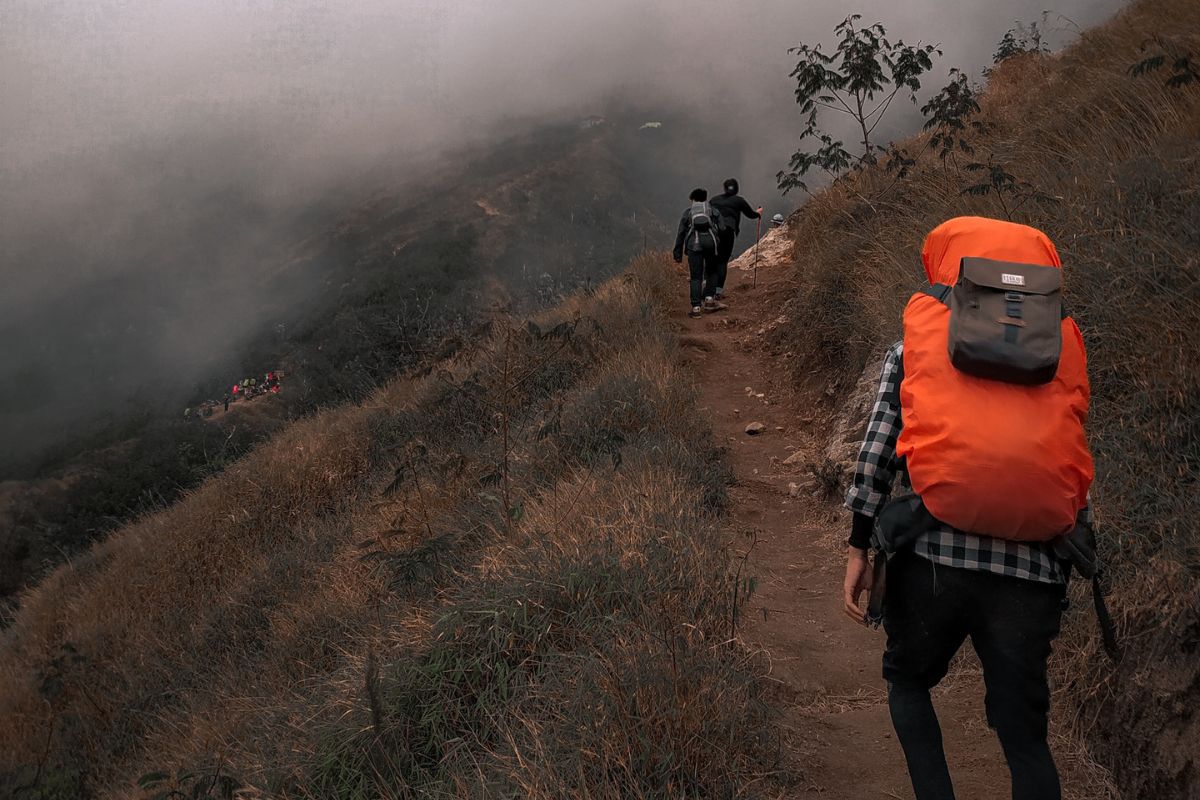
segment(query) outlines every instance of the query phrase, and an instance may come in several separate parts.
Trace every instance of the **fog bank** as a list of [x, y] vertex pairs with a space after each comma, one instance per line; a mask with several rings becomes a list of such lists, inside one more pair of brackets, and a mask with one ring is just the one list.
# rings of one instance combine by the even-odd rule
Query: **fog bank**
[[[865, 2], [770, 0], [739, 4], [709, 0], [574, 2], [451, 0], [8, 0], [0, 6], [0, 334], [0, 433], [8, 441], [50, 439], [63, 426], [133, 395], [154, 380], [139, 365], [179, 364], [179, 380], [197, 377], [218, 353], [252, 331], [260, 276], [292, 244], [315, 233], [309, 226], [353, 205], [355, 198], [428, 172], [433, 159], [524, 126], [628, 106], [690, 114], [691, 126], [664, 134], [693, 142], [739, 142], [716, 146], [678, 193], [737, 173], [750, 200], [786, 211], [772, 180], [794, 147], [799, 124], [788, 74], [794, 62], [785, 50], [800, 41], [833, 43], [832, 27], [852, 10], [884, 23], [892, 36], [941, 43], [945, 53], [926, 84], [936, 87], [952, 65], [978, 74], [1013, 21], [1039, 19], [1044, 4], [1033, 0]], [[1065, 0], [1054, 11], [1083, 28], [1119, 8], [1117, 0]], [[89, 392], [57, 380], [64, 372], [82, 376], [105, 391]], [[1070, 40], [1070, 26], [1055, 19], [1051, 43]], [[912, 119], [898, 116], [897, 133]], [[297, 286], [297, 301], [312, 288]]]

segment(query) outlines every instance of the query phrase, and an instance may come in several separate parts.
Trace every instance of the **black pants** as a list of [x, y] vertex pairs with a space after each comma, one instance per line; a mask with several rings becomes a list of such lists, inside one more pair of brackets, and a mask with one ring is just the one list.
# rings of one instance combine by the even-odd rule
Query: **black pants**
[[703, 298], [714, 297], [717, 284], [716, 266], [717, 260], [715, 250], [702, 250], [700, 251], [688, 251], [687, 255], [690, 275], [690, 296], [691, 306], [695, 307], [701, 305]]
[[968, 635], [982, 665], [986, 690], [985, 707], [989, 725], [996, 731], [1011, 772], [1013, 800], [1061, 800], [1059, 777], [1047, 741], [1050, 696], [1047, 678], [1047, 660], [1060, 625], [1065, 587], [979, 571], [937, 565], [913, 553], [904, 553], [889, 561], [884, 616], [887, 644], [883, 665], [893, 723], [905, 755], [917, 800], [952, 800], [954, 795], [942, 745], [942, 736], [928, 691], [945, 676], [951, 660]]
[[716, 258], [716, 285], [718, 292], [723, 291], [726, 280], [729, 262], [731, 259], [736, 237], [736, 233], [727, 233], [719, 237]]

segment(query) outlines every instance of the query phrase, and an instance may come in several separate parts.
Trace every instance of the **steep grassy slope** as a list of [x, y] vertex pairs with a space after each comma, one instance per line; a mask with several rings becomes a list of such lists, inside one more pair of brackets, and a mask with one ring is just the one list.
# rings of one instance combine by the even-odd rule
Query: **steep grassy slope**
[[[0, 432], [9, 444], [0, 454], [0, 603], [62, 559], [139, 515], [155, 511], [232, 462], [286, 421], [330, 404], [359, 400], [395, 375], [487, 333], [487, 316], [500, 306], [525, 313], [552, 305], [577, 288], [603, 281], [620, 269], [663, 225], [664, 194], [678, 188], [682, 156], [690, 154], [673, 130], [639, 131], [634, 117], [614, 116], [608, 125], [583, 131], [573, 123], [535, 127], [402, 175], [383, 173], [361, 177], [362, 186], [322, 199], [319, 209], [279, 222], [251, 255], [204, 249], [216, 240], [259, 224], [251, 213], [240, 217], [218, 196], [207, 201], [220, 209], [219, 222], [196, 223], [165, 245], [125, 254], [127, 273], [100, 292], [83, 279], [63, 296], [54, 317], [71, 322], [44, 329], [46, 313], [29, 308], [28, 317], [0, 320], [0, 339], [45, 342], [33, 357], [14, 349], [0, 365]], [[221, 397], [231, 381], [280, 368], [289, 373], [283, 394], [208, 423], [182, 417], [183, 408]], [[35, 433], [34, 420], [53, 415], [64, 398], [83, 399], [99, 418], [80, 423], [54, 444]], [[190, 356], [163, 363], [156, 357], [164, 339], [188, 338]], [[212, 325], [198, 337], [184, 324], [195, 311], [188, 302], [211, 309]], [[204, 252], [203, 265], [175, 258], [174, 250]], [[28, 359], [26, 373], [11, 372], [8, 365]], [[115, 411], [109, 394], [129, 389]], [[240, 310], [233, 324], [225, 302]], [[189, 210], [202, 218], [207, 207]]]
[[[796, 220], [797, 287], [788, 323], [774, 333], [777, 350], [794, 354], [797, 380], [813, 388], [815, 401], [841, 406], [864, 369], [872, 370], [884, 347], [899, 336], [899, 313], [910, 294], [924, 279], [919, 256], [922, 238], [936, 224], [959, 214], [1011, 217], [1044, 229], [1056, 243], [1066, 266], [1069, 305], [1088, 342], [1093, 398], [1090, 434], [1099, 473], [1093, 497], [1115, 584], [1111, 600], [1129, 653], [1119, 668], [1106, 663], [1097, 644], [1089, 603], [1083, 595], [1059, 652], [1057, 713], [1074, 718], [1103, 762], [1112, 765], [1129, 797], [1191, 797], [1200, 783], [1200, 500], [1200, 105], [1200, 81], [1168, 87], [1175, 58], [1200, 53], [1200, 5], [1190, 0], [1148, 0], [1136, 3], [1109, 23], [1084, 33], [1077, 44], [1057, 56], [1030, 55], [1005, 61], [990, 77], [981, 117], [987, 132], [972, 134], [975, 155], [942, 161], [925, 151], [926, 136], [906, 143], [910, 153], [922, 153], [911, 176], [900, 181], [880, 168], [841, 182], [809, 201]], [[971, 160], [994, 164], [1014, 179], [1001, 196], [963, 194], [988, 175], [963, 168]], [[1164, 68], [1136, 77], [1128, 73], [1132, 64], [1166, 52]]]
[[[27, 597], [0, 650], [0, 786], [44, 798], [135, 796], [134, 780], [156, 770], [191, 788], [218, 789], [217, 769], [274, 796], [348, 798], [429, 796], [632, 797], [731, 795], [772, 762], [763, 740], [765, 710], [759, 699], [759, 665], [730, 640], [744, 586], [731, 566], [713, 516], [723, 505], [726, 469], [697, 417], [694, 394], [655, 306], [666, 291], [664, 261], [645, 257], [627, 274], [524, 325], [499, 324], [488, 345], [421, 378], [395, 381], [358, 404], [300, 421], [165, 512], [128, 527], [56, 572]], [[183, 768], [200, 769], [200, 778], [179, 777]]]

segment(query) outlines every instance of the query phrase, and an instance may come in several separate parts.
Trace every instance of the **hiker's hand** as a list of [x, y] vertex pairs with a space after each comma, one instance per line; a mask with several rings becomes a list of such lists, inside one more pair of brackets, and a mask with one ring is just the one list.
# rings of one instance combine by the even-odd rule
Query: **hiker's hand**
[[865, 550], [854, 547], [849, 547], [847, 564], [844, 582], [844, 610], [847, 615], [858, 623], [866, 625], [866, 612], [858, 606], [858, 601], [864, 591], [870, 591], [872, 584], [872, 569]]
[[676, 264], [682, 263], [682, 256], [673, 256], [673, 259]]

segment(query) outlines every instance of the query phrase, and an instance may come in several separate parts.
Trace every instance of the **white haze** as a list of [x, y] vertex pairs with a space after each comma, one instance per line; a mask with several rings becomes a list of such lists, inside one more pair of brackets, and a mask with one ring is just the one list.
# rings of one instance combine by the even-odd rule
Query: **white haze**
[[[6, 0], [0, 12], [0, 69], [4, 92], [0, 112], [0, 165], [8, 174], [69, 154], [96, 155], [131, 141], [171, 137], [183, 129], [215, 136], [231, 132], [261, 136], [287, 171], [274, 176], [287, 188], [300, 178], [336, 171], [386, 152], [457, 144], [482, 135], [499, 119], [584, 111], [604, 98], [686, 104], [708, 111], [725, 111], [745, 128], [747, 140], [782, 133], [762, 128], [785, 118], [790, 94], [787, 47], [801, 40], [832, 42], [831, 28], [851, 10], [884, 22], [895, 37], [941, 43], [946, 54], [937, 72], [952, 64], [977, 70], [988, 62], [997, 40], [1015, 20], [1037, 19], [1045, 3], [1039, 0], [864, 2], [761, 0], [739, 3], [704, 0], [573, 2], [466, 0], [286, 0], [172, 0]], [[1051, 18], [1061, 42], [1072, 22], [1085, 27], [1121, 5], [1115, 0], [1064, 0]]]
[[[800, 41], [833, 43], [832, 27], [853, 10], [885, 24], [893, 37], [939, 43], [945, 52], [926, 86], [937, 86], [951, 65], [978, 74], [1013, 21], [1039, 19], [1045, 0], [914, 0], [893, 2], [646, 0], [443, 0], [0, 0], [0, 333], [0, 381], [41, 358], [36, 325], [70, 326], [54, 313], [56, 299], [146, 267], [126, 252], [132, 242], [151, 255], [211, 245], [186, 239], [191, 229], [155, 226], [156, 210], [168, 208], [181, 220], [195, 199], [230, 194], [265, 212], [275, 227], [224, 231], [212, 258], [269, 252], [292, 211], [336, 189], [343, 193], [382, 162], [400, 174], [441, 153], [485, 141], [502, 125], [560, 120], [622, 105], [692, 114], [693, 128], [669, 134], [704, 141], [712, 130], [741, 143], [737, 151], [717, 151], [678, 192], [739, 174], [747, 197], [786, 211], [772, 179], [794, 148], [799, 122], [788, 74], [794, 62], [785, 50]], [[206, 329], [246, 319], [245, 282], [198, 294], [207, 306], [182, 315], [157, 349], [186, 354]], [[1085, 28], [1119, 8], [1118, 0], [1061, 0], [1050, 22], [1066, 30], [1058, 14]], [[199, 289], [163, 269], [153, 291], [188, 298]], [[897, 135], [915, 119], [897, 116]], [[67, 403], [63, 422], [83, 410]]]

